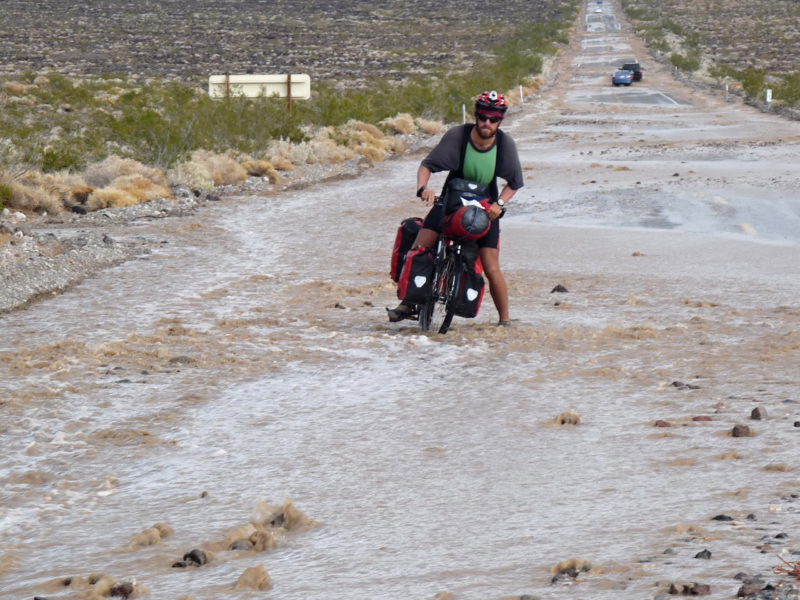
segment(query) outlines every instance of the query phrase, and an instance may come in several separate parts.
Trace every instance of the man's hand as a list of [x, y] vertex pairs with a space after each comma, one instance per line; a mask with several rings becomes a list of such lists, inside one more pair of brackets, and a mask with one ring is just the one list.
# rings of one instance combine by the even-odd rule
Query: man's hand
[[498, 218], [502, 215], [503, 211], [502, 207], [495, 203], [491, 203], [487, 211], [491, 220], [494, 220]]
[[436, 194], [435, 190], [426, 188], [422, 192], [420, 198], [424, 202], [426, 206], [432, 206], [436, 198]]

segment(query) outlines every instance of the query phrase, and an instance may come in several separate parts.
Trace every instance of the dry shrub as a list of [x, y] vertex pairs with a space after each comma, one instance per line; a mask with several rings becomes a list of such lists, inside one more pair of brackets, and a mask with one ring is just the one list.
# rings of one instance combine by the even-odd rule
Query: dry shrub
[[363, 146], [356, 148], [356, 151], [363, 156], [373, 162], [379, 162], [383, 161], [386, 157], [388, 153], [385, 149], [379, 147], [367, 145], [363, 145]]
[[95, 187], [105, 187], [121, 176], [136, 175], [146, 178], [160, 185], [166, 185], [166, 175], [163, 169], [147, 166], [133, 159], [125, 159], [112, 155], [100, 162], [89, 165], [84, 174], [85, 183]]
[[412, 115], [405, 113], [401, 113], [393, 117], [382, 120], [380, 123], [390, 130], [397, 134], [402, 134], [407, 135], [416, 133], [417, 129], [417, 126]]
[[13, 81], [8, 81], [3, 84], [3, 88], [5, 92], [11, 95], [21, 95], [26, 93], [32, 86], [24, 84], [19, 82]]
[[772, 463], [767, 465], [763, 468], [765, 471], [772, 472], [791, 472], [794, 470], [792, 466], [784, 464], [776, 463]]
[[438, 121], [423, 119], [417, 119], [417, 125], [420, 131], [427, 135], [437, 135], [441, 133], [445, 130], [446, 126], [442, 123]]
[[586, 572], [591, 570], [592, 564], [590, 560], [579, 558], [572, 558], [561, 562], [551, 568], [551, 573], [559, 573], [567, 569], [573, 569], [579, 572]]
[[158, 184], [140, 175], [126, 175], [117, 178], [108, 186], [94, 191], [90, 194], [86, 203], [88, 210], [92, 211], [107, 208], [115, 208], [134, 205], [172, 196], [170, 189], [164, 185]]
[[272, 585], [271, 579], [263, 563], [255, 566], [247, 568], [237, 581], [234, 587], [235, 590], [247, 589], [263, 591], [271, 589]]
[[356, 153], [350, 148], [336, 144], [333, 140], [316, 140], [312, 142], [314, 148], [315, 154], [319, 162], [325, 164], [340, 163], [355, 157]]
[[196, 190], [211, 190], [214, 186], [214, 182], [211, 175], [205, 167], [191, 162], [182, 162], [170, 170], [167, 175], [168, 183], [173, 186], [179, 185], [183, 185]]
[[173, 533], [173, 529], [167, 525], [162, 523], [158, 523], [144, 530], [132, 538], [127, 547], [130, 549], [136, 549], [154, 545]]
[[217, 154], [208, 151], [198, 150], [192, 153], [190, 160], [199, 164], [208, 170], [215, 185], [225, 185], [243, 182], [247, 178], [247, 174], [244, 168], [234, 159], [228, 156]]
[[64, 210], [64, 206], [58, 194], [40, 185], [29, 185], [13, 182], [10, 185], [12, 193], [11, 200], [7, 203], [9, 207], [24, 211], [53, 214], [59, 214]]
[[581, 419], [577, 412], [572, 409], [570, 409], [561, 414], [555, 419], [555, 423], [559, 425], [566, 425], [564, 424], [575, 425], [580, 424]]
[[251, 159], [243, 162], [242, 166], [246, 171], [248, 175], [260, 177], [266, 176], [272, 184], [280, 183], [280, 177], [275, 168], [269, 161], [261, 160]]
[[273, 165], [277, 170], [286, 171], [290, 171], [294, 170], [295, 166], [288, 157], [280, 156], [275, 156], [272, 160]]

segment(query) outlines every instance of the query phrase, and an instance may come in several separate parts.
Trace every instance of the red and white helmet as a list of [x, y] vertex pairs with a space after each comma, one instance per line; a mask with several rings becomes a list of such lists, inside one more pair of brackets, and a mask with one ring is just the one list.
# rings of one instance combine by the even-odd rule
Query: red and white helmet
[[508, 108], [508, 105], [503, 95], [493, 90], [491, 91], [484, 91], [476, 98], [475, 105], [476, 110], [499, 113], [500, 116], [504, 115]]

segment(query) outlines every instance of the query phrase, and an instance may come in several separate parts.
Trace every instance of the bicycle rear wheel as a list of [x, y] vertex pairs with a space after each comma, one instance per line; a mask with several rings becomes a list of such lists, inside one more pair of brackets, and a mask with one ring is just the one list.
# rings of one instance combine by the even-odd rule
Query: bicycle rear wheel
[[434, 331], [443, 334], [447, 332], [454, 316], [453, 298], [456, 292], [457, 276], [456, 256], [448, 252], [436, 273], [431, 293], [426, 302], [421, 305], [419, 316], [420, 327], [422, 331]]

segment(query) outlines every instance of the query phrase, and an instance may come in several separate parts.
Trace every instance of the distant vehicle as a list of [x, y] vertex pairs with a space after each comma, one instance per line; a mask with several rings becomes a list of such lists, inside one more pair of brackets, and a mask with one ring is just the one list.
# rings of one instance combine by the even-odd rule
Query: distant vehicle
[[633, 81], [641, 81], [643, 78], [644, 70], [638, 62], [630, 62], [624, 64], [619, 68], [622, 70], [627, 70], [632, 71], [633, 75]]
[[629, 86], [633, 83], [634, 79], [634, 73], [629, 70], [620, 69], [614, 72], [612, 76], [612, 85], [617, 86], [622, 85]]

